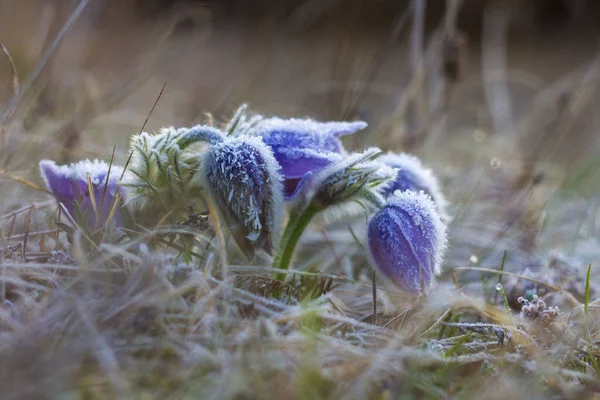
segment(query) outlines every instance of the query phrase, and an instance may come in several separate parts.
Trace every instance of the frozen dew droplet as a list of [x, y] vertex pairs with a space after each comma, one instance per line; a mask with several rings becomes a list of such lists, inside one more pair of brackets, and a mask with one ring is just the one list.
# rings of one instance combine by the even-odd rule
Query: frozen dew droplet
[[495, 288], [496, 288], [497, 291], [502, 291], [503, 289], [503, 285], [500, 283], [498, 283]]
[[472, 264], [477, 264], [478, 262], [479, 261], [477, 256], [473, 254], [472, 254], [469, 259]]
[[492, 157], [490, 161], [490, 165], [492, 169], [497, 169], [501, 167], [501, 159], [498, 157]]

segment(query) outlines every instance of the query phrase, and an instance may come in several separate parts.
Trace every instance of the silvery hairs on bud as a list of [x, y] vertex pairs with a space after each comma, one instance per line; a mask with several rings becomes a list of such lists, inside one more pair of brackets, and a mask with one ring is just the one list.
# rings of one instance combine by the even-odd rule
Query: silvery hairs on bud
[[363, 199], [378, 206], [382, 205], [384, 201], [380, 193], [383, 187], [396, 177], [396, 170], [372, 160], [381, 151], [377, 148], [369, 148], [363, 152], [351, 154], [344, 159], [326, 168], [314, 176], [308, 184], [310, 188], [300, 202], [304, 205], [311, 203], [323, 209], [346, 201]]
[[255, 249], [262, 249], [269, 254], [276, 248], [281, 231], [283, 204], [283, 193], [282, 178], [279, 173], [280, 168], [271, 151], [260, 138], [242, 135], [235, 137], [229, 136], [222, 141], [211, 145], [207, 153], [202, 156], [201, 167], [202, 184], [207, 188], [209, 193], [218, 209], [223, 221], [228, 228], [238, 245], [248, 259], [254, 259]]
[[127, 205], [137, 212], [160, 219], [166, 212], [173, 212], [177, 210], [187, 210], [191, 203], [201, 198], [202, 188], [196, 184], [194, 177], [198, 168], [197, 154], [182, 151], [178, 143], [184, 133], [189, 131], [185, 128], [176, 129], [172, 127], [164, 128], [157, 134], [142, 133], [132, 137], [130, 144], [131, 158], [121, 183], [126, 189]]

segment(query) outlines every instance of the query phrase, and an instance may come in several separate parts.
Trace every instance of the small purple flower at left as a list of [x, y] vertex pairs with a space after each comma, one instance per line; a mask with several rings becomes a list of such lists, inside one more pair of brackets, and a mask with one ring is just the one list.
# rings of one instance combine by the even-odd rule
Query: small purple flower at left
[[[117, 185], [124, 168], [114, 165], [110, 166], [106, 162], [98, 160], [85, 160], [67, 165], [57, 165], [53, 160], [42, 160], [39, 164], [40, 170], [47, 187], [55, 196], [58, 202], [62, 202], [69, 213], [80, 224], [84, 224], [89, 229], [101, 228], [107, 222], [114, 205], [115, 199], [118, 195], [122, 195], [121, 188]], [[122, 226], [123, 222], [120, 209], [122, 204], [118, 204], [112, 220], [116, 226]], [[93, 193], [89, 193], [88, 176], [91, 183]]]
[[258, 122], [252, 130], [252, 134], [260, 136], [265, 144], [270, 147], [275, 158], [281, 167], [281, 173], [285, 179], [284, 186], [286, 201], [298, 196], [302, 188], [311, 176], [336, 162], [341, 161], [345, 152], [340, 137], [364, 129], [368, 124], [362, 121], [348, 122], [321, 122], [309, 119], [293, 119], [267, 118]]

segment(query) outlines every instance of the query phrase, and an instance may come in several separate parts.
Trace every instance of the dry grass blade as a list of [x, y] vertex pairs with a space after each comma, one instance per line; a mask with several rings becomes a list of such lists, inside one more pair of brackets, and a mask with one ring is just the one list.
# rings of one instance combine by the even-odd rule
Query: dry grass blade
[[23, 241], [23, 256], [24, 262], [26, 259], [27, 251], [29, 239], [29, 234], [31, 225], [31, 221], [33, 217], [35, 209], [35, 206], [31, 206], [30, 211], [27, 216], [26, 218], [25, 225], [25, 235]]
[[[7, 58], [9, 62], [11, 70], [12, 75], [13, 93], [14, 97], [18, 95], [20, 89], [18, 72], [13, 60], [13, 59], [8, 50], [2, 42], [0, 42], [0, 48]], [[7, 115], [0, 124], [0, 134], [4, 148], [6, 148], [8, 141], [8, 131], [10, 123], [14, 114], [16, 110], [16, 106], [7, 110]]]
[[[110, 176], [112, 169], [116, 149], [116, 145], [114, 145], [113, 148], [111, 157], [107, 173], [104, 184], [104, 188], [102, 194], [100, 209], [103, 213], [106, 194], [108, 187]], [[95, 229], [98, 229], [98, 226], [100, 219], [102, 216], [97, 214], [96, 224]], [[107, 222], [111, 220], [110, 217], [107, 221]]]
[[17, 182], [24, 184], [33, 189], [39, 191], [55, 196], [52, 192], [32, 182], [13, 173], [5, 169], [0, 168], [0, 175], [3, 175]]
[[44, 53], [40, 60], [25, 80], [20, 86], [20, 90], [14, 95], [9, 103], [3, 111], [0, 121], [0, 125], [3, 125], [8, 117], [15, 111], [24, 95], [30, 88], [36, 80], [68, 32], [81, 15], [89, 3], [89, 0], [81, 0], [76, 8], [65, 23], [48, 49]]
[[93, 182], [92, 181], [91, 175], [88, 171], [86, 178], [87, 180], [87, 184], [88, 194], [96, 220], [97, 221], [99, 221], [100, 217], [98, 208], [96, 203], [96, 199]]

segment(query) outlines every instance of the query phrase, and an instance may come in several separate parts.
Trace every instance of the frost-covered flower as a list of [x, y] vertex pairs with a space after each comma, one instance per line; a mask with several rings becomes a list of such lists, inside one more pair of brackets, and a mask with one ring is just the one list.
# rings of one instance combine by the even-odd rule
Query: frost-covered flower
[[310, 202], [322, 209], [351, 200], [365, 199], [377, 205], [383, 203], [383, 199], [379, 196], [379, 189], [390, 181], [394, 179], [396, 174], [395, 170], [376, 161], [370, 161], [381, 151], [377, 148], [369, 148], [363, 152], [351, 154], [344, 159], [331, 165], [306, 180], [307, 187], [302, 196], [304, 203]]
[[228, 137], [222, 141], [211, 145], [208, 151], [202, 158], [201, 167], [203, 184], [207, 188], [225, 223], [240, 248], [249, 259], [254, 259], [255, 249], [264, 249], [268, 254], [272, 254], [272, 249], [277, 246], [282, 222], [283, 194], [282, 179], [279, 173], [279, 167], [270, 149], [257, 137], [244, 136]]
[[447, 206], [447, 202], [441, 191], [439, 183], [432, 171], [424, 166], [419, 158], [411, 154], [403, 153], [398, 154], [390, 152], [377, 158], [377, 160], [389, 166], [398, 170], [397, 178], [384, 189], [384, 197], [392, 196], [396, 190], [404, 191], [409, 190], [417, 192], [422, 191], [431, 197], [437, 207], [439, 213], [444, 220], [448, 219], [446, 210]]
[[446, 245], [446, 226], [442, 221], [431, 198], [422, 192], [406, 191], [396, 191], [393, 196], [388, 197], [385, 207], [373, 216], [368, 227], [368, 244], [371, 260], [375, 267], [387, 278], [402, 290], [418, 295], [426, 292], [434, 285], [434, 276], [441, 272], [441, 264]]
[[114, 221], [117, 226], [122, 226], [122, 221], [120, 209], [121, 204], [114, 204], [121, 195], [117, 182], [124, 169], [120, 166], [110, 165], [103, 161], [97, 160], [92, 161], [86, 160], [68, 165], [59, 166], [53, 160], [42, 160], [39, 164], [40, 170], [47, 187], [55, 196], [59, 202], [63, 203], [70, 215], [89, 229], [101, 228], [109, 220], [114, 209]]
[[351, 134], [366, 127], [366, 123], [361, 121], [353, 122], [320, 122], [309, 119], [292, 119], [269, 118], [258, 121], [252, 130], [253, 134], [262, 137], [264, 143], [272, 149], [275, 158], [281, 167], [281, 173], [285, 179], [285, 198], [290, 199], [297, 196], [309, 177], [334, 163], [340, 161], [345, 153], [340, 138], [341, 136]]

